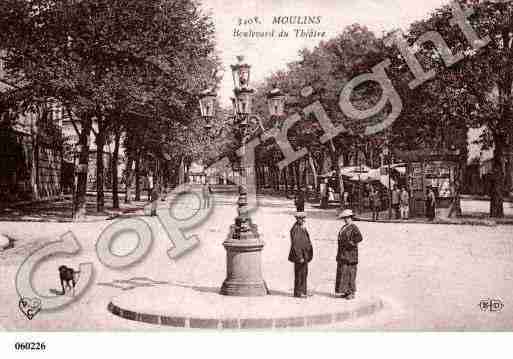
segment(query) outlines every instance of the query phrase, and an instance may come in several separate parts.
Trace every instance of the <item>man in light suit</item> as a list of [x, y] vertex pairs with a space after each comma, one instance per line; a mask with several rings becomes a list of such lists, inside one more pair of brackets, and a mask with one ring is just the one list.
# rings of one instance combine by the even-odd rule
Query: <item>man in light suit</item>
[[353, 221], [354, 213], [349, 209], [342, 211], [338, 217], [344, 220], [345, 224], [341, 229], [338, 235], [338, 249], [336, 259], [337, 263], [337, 267], [335, 289], [335, 295], [349, 300], [354, 299], [356, 291], [356, 278], [358, 259], [358, 243], [362, 241], [362, 235], [360, 231]]

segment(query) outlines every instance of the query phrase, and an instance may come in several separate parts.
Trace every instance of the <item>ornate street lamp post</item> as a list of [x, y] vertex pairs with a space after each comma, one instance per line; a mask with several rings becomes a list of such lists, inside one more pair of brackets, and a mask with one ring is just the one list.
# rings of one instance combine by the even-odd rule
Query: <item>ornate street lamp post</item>
[[273, 118], [278, 118], [282, 117], [284, 113], [285, 99], [285, 94], [278, 88], [275, 86], [267, 95], [267, 102], [270, 115]]
[[[260, 121], [259, 117], [252, 113], [252, 98], [254, 91], [249, 87], [250, 81], [250, 65], [244, 63], [243, 56], [238, 56], [238, 64], [231, 66], [234, 83], [234, 98], [232, 98], [234, 122], [237, 127], [237, 138], [240, 144], [241, 152], [236, 168], [240, 175], [238, 206], [238, 215], [235, 219], [235, 223], [231, 226], [229, 236], [223, 243], [227, 253], [227, 274], [220, 291], [222, 295], [239, 296], [265, 296], [268, 292], [267, 286], [262, 276], [261, 261], [261, 254], [264, 244], [258, 232], [257, 226], [252, 223], [249, 213], [247, 194], [248, 190], [247, 171], [252, 169], [247, 168], [243, 162], [248, 134], [249, 123], [251, 119], [255, 118]], [[280, 97], [276, 96], [268, 102], [271, 115], [279, 116], [283, 114], [284, 98], [280, 91]], [[211, 93], [200, 98], [200, 108], [203, 116], [208, 115], [208, 103], [213, 104]]]
[[215, 115], [216, 95], [213, 89], [207, 89], [201, 93], [199, 99], [200, 109], [202, 116], [206, 121], [205, 127], [208, 131], [212, 126], [212, 121]]

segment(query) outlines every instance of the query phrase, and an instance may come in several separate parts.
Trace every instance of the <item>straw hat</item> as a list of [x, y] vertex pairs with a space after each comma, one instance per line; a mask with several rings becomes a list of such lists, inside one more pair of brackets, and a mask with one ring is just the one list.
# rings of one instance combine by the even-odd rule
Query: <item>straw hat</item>
[[354, 215], [353, 211], [350, 209], [346, 209], [342, 211], [338, 216], [339, 219], [351, 217], [355, 216]]

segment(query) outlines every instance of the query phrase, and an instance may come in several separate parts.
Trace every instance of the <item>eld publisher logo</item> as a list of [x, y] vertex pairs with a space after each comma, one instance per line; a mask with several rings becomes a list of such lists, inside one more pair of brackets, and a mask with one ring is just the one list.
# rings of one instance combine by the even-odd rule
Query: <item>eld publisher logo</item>
[[503, 309], [504, 305], [502, 301], [498, 299], [484, 299], [486, 300], [482, 300], [479, 304], [480, 309], [484, 312], [499, 312]]

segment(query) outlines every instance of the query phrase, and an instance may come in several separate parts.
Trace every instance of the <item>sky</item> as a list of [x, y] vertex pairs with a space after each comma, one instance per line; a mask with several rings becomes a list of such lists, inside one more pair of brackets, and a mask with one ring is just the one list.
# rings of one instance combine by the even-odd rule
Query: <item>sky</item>
[[[229, 106], [233, 87], [230, 65], [235, 64], [237, 55], [243, 55], [248, 63], [252, 65], [251, 78], [253, 85], [263, 80], [273, 72], [285, 68], [287, 63], [299, 59], [298, 52], [304, 47], [312, 49], [324, 38], [301, 38], [295, 36], [294, 28], [312, 29], [326, 34], [324, 39], [332, 38], [342, 31], [345, 26], [357, 23], [364, 25], [378, 34], [395, 28], [405, 28], [413, 21], [424, 18], [434, 9], [449, 2], [446, 0], [290, 0], [202, 0], [202, 7], [212, 14], [216, 28], [217, 47], [221, 57], [224, 75], [218, 94], [219, 100], [223, 106]], [[320, 25], [273, 25], [273, 16], [321, 16]], [[278, 32], [283, 29], [289, 32], [289, 38], [249, 38], [234, 37], [235, 27], [241, 31], [269, 31], [274, 30]], [[260, 24], [238, 26], [239, 19], [252, 19], [257, 16]]]

